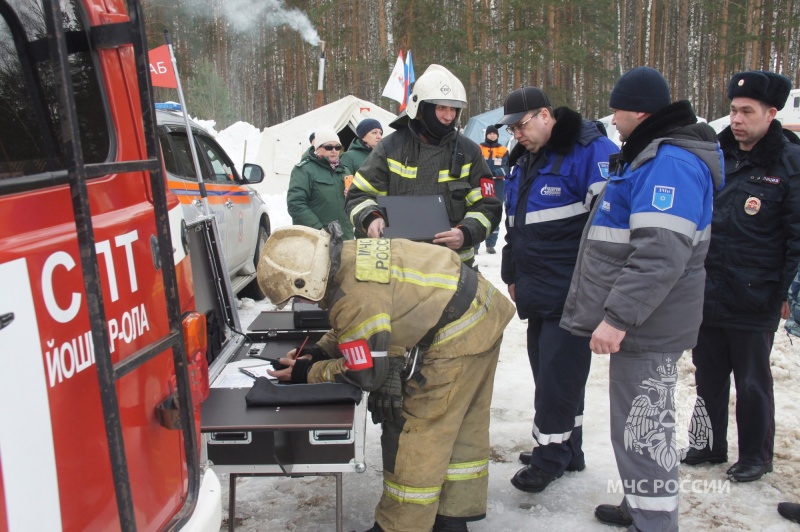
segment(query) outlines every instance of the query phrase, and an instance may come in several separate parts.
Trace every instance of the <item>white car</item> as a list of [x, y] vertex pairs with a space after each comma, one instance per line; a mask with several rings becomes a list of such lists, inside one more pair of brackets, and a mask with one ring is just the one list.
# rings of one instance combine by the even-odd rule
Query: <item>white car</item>
[[[256, 267], [259, 256], [272, 230], [266, 204], [257, 192], [249, 185], [261, 182], [264, 177], [263, 169], [258, 165], [245, 163], [240, 177], [230, 158], [213, 138], [198, 123], [190, 122], [210, 209], [216, 220], [229, 276], [234, 294], [259, 300], [265, 297], [257, 283]], [[183, 115], [177, 110], [164, 109], [157, 103], [156, 118], [160, 142], [170, 190], [177, 195], [181, 202], [187, 223], [205, 213], [190, 149]]]

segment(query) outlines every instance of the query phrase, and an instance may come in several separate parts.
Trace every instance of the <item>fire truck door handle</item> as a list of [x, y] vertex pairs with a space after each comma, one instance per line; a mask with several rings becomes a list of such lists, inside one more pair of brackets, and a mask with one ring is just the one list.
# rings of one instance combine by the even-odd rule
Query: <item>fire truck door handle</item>
[[226, 208], [231, 209], [232, 209], [234, 205], [232, 201], [229, 199], [227, 199], [225, 203]]

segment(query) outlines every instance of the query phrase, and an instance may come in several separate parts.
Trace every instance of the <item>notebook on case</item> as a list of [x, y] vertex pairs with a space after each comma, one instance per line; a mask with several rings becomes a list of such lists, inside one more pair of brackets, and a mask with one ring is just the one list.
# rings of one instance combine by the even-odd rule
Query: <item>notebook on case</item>
[[385, 215], [386, 225], [383, 236], [389, 238], [404, 238], [416, 241], [431, 242], [435, 234], [451, 230], [444, 199], [441, 195], [430, 195], [428, 196], [377, 196], [377, 203]]

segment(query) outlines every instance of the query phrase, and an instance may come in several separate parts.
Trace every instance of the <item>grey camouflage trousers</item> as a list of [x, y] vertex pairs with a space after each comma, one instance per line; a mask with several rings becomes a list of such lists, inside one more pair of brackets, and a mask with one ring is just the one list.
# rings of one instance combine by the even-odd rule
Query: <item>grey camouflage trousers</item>
[[624, 495], [620, 510], [634, 519], [629, 531], [677, 531], [679, 507], [679, 453], [676, 440], [674, 393], [677, 382], [677, 363], [683, 352], [666, 353], [621, 351], [611, 355], [609, 381], [611, 438]]

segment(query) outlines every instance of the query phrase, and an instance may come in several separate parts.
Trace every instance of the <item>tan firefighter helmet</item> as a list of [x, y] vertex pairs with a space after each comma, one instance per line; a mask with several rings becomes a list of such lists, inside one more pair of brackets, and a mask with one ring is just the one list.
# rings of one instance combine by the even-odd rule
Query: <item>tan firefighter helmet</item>
[[319, 301], [324, 296], [329, 275], [331, 261], [329, 252], [330, 244], [330, 234], [323, 230], [302, 226], [289, 226], [275, 230], [267, 241], [259, 258], [257, 276], [259, 286], [273, 304], [280, 305], [293, 296], [299, 296], [312, 301]]

